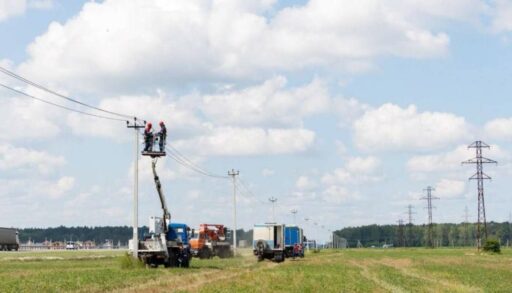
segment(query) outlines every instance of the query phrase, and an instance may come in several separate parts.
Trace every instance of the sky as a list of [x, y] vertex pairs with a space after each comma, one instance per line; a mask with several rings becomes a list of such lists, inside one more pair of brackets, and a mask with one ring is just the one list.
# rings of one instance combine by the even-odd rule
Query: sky
[[[407, 220], [407, 205], [414, 205], [413, 223], [422, 224], [428, 220], [423, 198], [427, 186], [435, 187], [434, 222], [462, 222], [467, 205], [471, 222], [476, 220], [477, 206], [476, 182], [467, 180], [475, 171], [475, 166], [460, 164], [476, 154], [466, 146], [479, 139], [492, 146], [483, 155], [499, 162], [484, 169], [493, 179], [485, 182], [487, 221], [509, 221], [512, 203], [507, 182], [512, 174], [512, 98], [512, 1], [450, 0], [278, 1], [274, 0], [98, 1], [0, 0], [0, 66], [28, 79], [93, 106], [154, 122], [165, 121], [168, 128], [168, 145], [212, 175], [226, 176], [229, 169], [239, 170], [237, 199], [238, 227], [249, 229], [255, 224], [274, 220], [269, 197], [275, 197], [275, 221], [303, 226], [310, 237], [326, 240], [330, 230], [366, 224], [396, 224], [399, 219]], [[125, 122], [100, 119], [57, 108], [0, 87], [0, 222], [0, 226], [29, 227], [131, 225], [135, 136]], [[158, 160], [158, 169], [172, 218], [195, 227], [201, 223], [224, 223], [231, 227], [233, 220], [233, 186], [230, 179], [205, 176], [168, 157]], [[139, 224], [145, 224], [149, 216], [162, 214], [151, 174], [151, 160], [139, 156]], [[74, 104], [0, 73], [0, 83], [53, 103], [94, 114], [102, 114]]]

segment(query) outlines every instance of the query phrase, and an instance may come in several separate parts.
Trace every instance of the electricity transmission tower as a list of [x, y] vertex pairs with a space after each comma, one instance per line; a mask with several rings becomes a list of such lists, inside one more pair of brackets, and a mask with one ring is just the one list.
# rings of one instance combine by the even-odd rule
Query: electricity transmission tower
[[485, 143], [481, 141], [476, 141], [467, 147], [470, 149], [473, 148], [476, 150], [476, 157], [472, 159], [462, 162], [462, 164], [476, 164], [477, 171], [474, 175], [469, 178], [469, 180], [477, 180], [478, 202], [477, 234], [477, 249], [480, 250], [482, 243], [482, 235], [484, 240], [488, 239], [487, 238], [487, 230], [485, 209], [484, 190], [484, 180], [489, 180], [492, 178], [483, 172], [483, 164], [497, 164], [497, 161], [486, 158], [482, 156], [482, 149], [485, 148], [490, 149], [490, 146]]
[[436, 191], [433, 187], [429, 186], [423, 191], [427, 191], [427, 195], [422, 198], [423, 200], [427, 200], [428, 218], [428, 241], [427, 245], [432, 248], [434, 247], [433, 238], [433, 231], [432, 212], [433, 207], [432, 204], [432, 200], [440, 198], [432, 196], [432, 191]]
[[407, 208], [408, 208], [407, 215], [408, 213], [408, 221], [407, 228], [408, 226], [407, 232], [407, 236], [406, 243], [407, 241], [407, 246], [413, 246], [414, 244], [413, 233], [412, 228], [413, 230], [413, 219], [412, 215], [416, 213], [414, 212], [413, 211], [413, 206], [409, 204]]
[[236, 201], [236, 191], [237, 193], [236, 184], [236, 176], [240, 175], [239, 174], [239, 170], [235, 171], [233, 168], [231, 171], [228, 171], [228, 175], [232, 177], [233, 183], [233, 198], [234, 208], [233, 217], [234, 221], [233, 236], [233, 252], [236, 257], [237, 254], [237, 222]]
[[405, 247], [405, 240], [404, 227], [404, 223], [403, 219], [399, 219], [398, 222], [398, 245], [401, 247]]

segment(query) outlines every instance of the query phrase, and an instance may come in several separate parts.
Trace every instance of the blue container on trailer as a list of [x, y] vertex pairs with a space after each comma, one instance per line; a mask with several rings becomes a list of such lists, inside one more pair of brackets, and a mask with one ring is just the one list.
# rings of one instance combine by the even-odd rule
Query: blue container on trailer
[[302, 238], [303, 240], [302, 233], [302, 229], [297, 226], [286, 226], [285, 229], [285, 246], [293, 246], [296, 244], [302, 244]]

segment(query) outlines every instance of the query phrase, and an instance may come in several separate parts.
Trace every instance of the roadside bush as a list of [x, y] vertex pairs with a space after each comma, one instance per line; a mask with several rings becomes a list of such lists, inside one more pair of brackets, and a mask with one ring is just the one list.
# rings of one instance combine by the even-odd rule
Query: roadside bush
[[134, 259], [132, 255], [128, 253], [125, 253], [123, 256], [119, 257], [119, 262], [122, 269], [126, 269], [141, 268], [145, 267], [144, 263], [138, 259]]
[[501, 253], [500, 244], [498, 240], [496, 239], [487, 239], [483, 247], [483, 250], [486, 252], [497, 253]]

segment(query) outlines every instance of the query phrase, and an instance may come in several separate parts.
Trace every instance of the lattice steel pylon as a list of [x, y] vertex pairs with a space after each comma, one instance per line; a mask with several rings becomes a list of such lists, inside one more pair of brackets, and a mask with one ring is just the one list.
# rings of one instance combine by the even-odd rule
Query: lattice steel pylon
[[408, 215], [408, 221], [407, 225], [408, 229], [407, 228], [406, 246], [413, 246], [414, 244], [413, 233], [412, 228], [413, 230], [413, 217], [412, 215], [416, 213], [412, 211], [413, 207], [410, 203], [407, 207], [408, 211], [407, 213]]
[[403, 219], [399, 219], [398, 222], [398, 246], [401, 247], [405, 247], [405, 238], [404, 227], [404, 223]]
[[432, 212], [433, 207], [432, 204], [432, 200], [435, 199], [440, 199], [437, 197], [432, 196], [432, 191], [436, 190], [435, 189], [434, 187], [429, 186], [423, 191], [427, 191], [427, 195], [421, 199], [427, 200], [428, 218], [428, 241], [427, 245], [432, 248], [434, 247], [433, 238], [433, 231]]
[[477, 180], [478, 204], [477, 234], [477, 249], [480, 250], [482, 243], [482, 234], [485, 241], [487, 238], [487, 234], [486, 215], [485, 211], [484, 188], [484, 180], [489, 180], [492, 178], [483, 172], [483, 164], [497, 164], [497, 161], [496, 161], [483, 157], [482, 153], [482, 149], [485, 148], [490, 149], [490, 146], [485, 143], [481, 141], [476, 141], [468, 146], [469, 149], [474, 148], [476, 151], [476, 157], [472, 159], [462, 162], [462, 164], [476, 164], [477, 171], [474, 175], [469, 178], [469, 180]]

